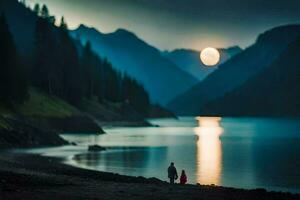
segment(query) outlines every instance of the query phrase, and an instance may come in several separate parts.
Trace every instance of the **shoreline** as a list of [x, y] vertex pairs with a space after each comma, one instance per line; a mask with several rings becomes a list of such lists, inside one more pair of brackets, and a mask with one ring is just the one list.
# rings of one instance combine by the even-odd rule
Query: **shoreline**
[[157, 125], [151, 123], [146, 120], [142, 121], [100, 121], [98, 122], [99, 124], [102, 128], [119, 127], [156, 127]]
[[210, 200], [227, 199], [234, 199], [238, 200], [243, 199], [247, 200], [258, 199], [289, 199], [293, 200], [300, 199], [300, 194], [285, 192], [274, 192], [263, 189], [255, 189], [251, 190], [217, 186], [195, 185], [171, 185], [165, 182], [155, 178], [134, 177], [79, 168], [62, 163], [56, 158], [48, 157], [35, 154], [15, 153], [4, 151], [0, 151], [0, 195], [5, 199], [61, 199], [65, 198], [74, 199], [165, 199], [206, 199]]

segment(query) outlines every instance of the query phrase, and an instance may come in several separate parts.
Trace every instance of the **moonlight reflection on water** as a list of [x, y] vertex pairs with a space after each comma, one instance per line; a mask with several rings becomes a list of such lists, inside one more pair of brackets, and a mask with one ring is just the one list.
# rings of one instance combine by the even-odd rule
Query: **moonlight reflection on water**
[[222, 155], [221, 142], [219, 138], [223, 131], [223, 130], [220, 126], [220, 122], [221, 118], [215, 117], [197, 117], [196, 119], [198, 120], [199, 126], [194, 129], [196, 136], [196, 170], [197, 182], [204, 184], [221, 184], [221, 173], [222, 165], [221, 167]]

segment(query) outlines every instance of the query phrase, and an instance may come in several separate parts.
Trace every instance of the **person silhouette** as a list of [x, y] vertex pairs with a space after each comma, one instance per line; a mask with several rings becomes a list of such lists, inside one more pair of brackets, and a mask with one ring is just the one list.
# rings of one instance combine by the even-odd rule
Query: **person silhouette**
[[186, 175], [185, 170], [182, 170], [182, 172], [180, 178], [180, 184], [184, 184], [182, 185], [186, 184], [187, 180], [187, 176]]
[[177, 172], [176, 167], [175, 167], [173, 162], [171, 162], [170, 166], [168, 168], [168, 178], [170, 179], [170, 183], [173, 184], [175, 183], [175, 181], [178, 177], [178, 176]]

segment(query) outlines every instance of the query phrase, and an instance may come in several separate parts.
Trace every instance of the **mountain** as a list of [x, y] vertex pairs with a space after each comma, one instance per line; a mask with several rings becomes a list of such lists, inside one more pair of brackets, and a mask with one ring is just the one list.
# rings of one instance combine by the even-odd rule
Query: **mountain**
[[171, 100], [171, 99], [185, 91], [196, 83], [197, 79], [179, 68], [172, 62], [168, 59], [161, 55], [159, 50], [151, 46], [139, 38], [135, 34], [123, 29], [119, 29], [112, 33], [104, 34], [93, 28], [91, 28], [81, 25], [75, 30], [71, 31], [71, 33], [75, 38], [79, 38], [83, 44], [89, 41], [93, 44], [92, 47], [95, 52], [102, 57], [106, 57], [113, 65], [113, 66], [119, 70], [127, 73], [135, 78], [143, 84], [150, 95], [152, 101], [164, 104]]
[[246, 82], [248, 79], [257, 74], [268, 66], [277, 59], [290, 43], [300, 36], [300, 25], [287, 25], [274, 28], [260, 35], [254, 44], [221, 65], [217, 69], [201, 82], [194, 86], [186, 92], [180, 95], [174, 99], [168, 104], [168, 108], [178, 114], [185, 115], [195, 115], [200, 114], [204, 107], [208, 102], [220, 97], [224, 96], [224, 94], [231, 91]]
[[37, 17], [35, 13], [34, 13], [29, 9], [27, 9], [21, 4], [16, 0], [1, 0], [0, 3], [0, 13], [4, 13], [6, 17], [7, 21], [10, 26], [10, 30], [13, 35], [13, 37], [18, 49], [18, 51], [23, 57], [32, 55], [34, 44], [34, 34]]
[[[24, 115], [20, 109], [15, 108], [19, 103], [23, 105], [21, 110], [25, 109], [29, 113], [26, 118], [32, 118], [44, 120], [52, 125], [52, 120], [58, 120], [58, 123], [64, 127], [66, 123], [70, 125], [70, 121], [76, 121], [76, 125], [69, 126], [76, 132], [76, 127], [81, 127], [87, 131], [91, 129], [83, 124], [90, 123], [94, 127], [100, 128], [94, 121], [94, 117], [99, 121], [125, 121], [131, 123], [145, 124], [144, 117], [146, 117], [150, 108], [148, 94], [144, 89], [136, 80], [129, 76], [121, 76], [119, 72], [113, 70], [111, 64], [105, 60], [98, 57], [89, 47], [89, 45], [83, 46], [77, 41], [70, 37], [68, 30], [62, 27], [56, 27], [53, 23], [53, 17], [47, 12], [42, 15], [41, 12], [36, 13], [22, 3], [20, 3], [16, 0], [2, 0], [0, 3], [0, 23], [1, 27], [0, 34], [0, 48], [2, 55], [7, 59], [0, 59], [2, 87], [0, 98], [0, 115], [6, 115], [3, 110], [11, 112], [15, 115]], [[63, 112], [65, 107], [72, 106], [83, 112], [79, 119], [74, 112], [63, 116], [48, 116], [46, 111], [53, 111], [53, 103], [47, 104], [47, 99], [53, 99], [54, 98], [66, 103], [59, 104], [57, 109], [53, 112], [59, 115], [58, 111]], [[43, 95], [34, 95], [43, 92], [50, 98], [43, 98]], [[29, 92], [33, 88], [37, 93]], [[43, 10], [47, 10], [46, 6], [43, 6]], [[38, 107], [41, 103], [44, 107]], [[36, 124], [41, 124], [35, 120]]]
[[214, 100], [206, 105], [203, 113], [210, 115], [226, 115], [235, 116], [239, 115], [272, 116], [300, 116], [300, 36], [296, 41], [291, 44], [281, 55], [278, 59], [260, 73], [246, 81], [245, 83], [234, 90], [228, 93], [224, 97]]
[[215, 67], [208, 67], [204, 65], [201, 61], [199, 57], [201, 51], [194, 50], [188, 49], [178, 49], [171, 51], [166, 51], [162, 52], [162, 54], [173, 62], [179, 67], [183, 70], [189, 73], [193, 76], [197, 78], [198, 80], [202, 80], [206, 77], [211, 73], [216, 70], [218, 66], [226, 61], [235, 55], [241, 52], [242, 50], [241, 48], [237, 46], [232, 46], [234, 47], [226, 48], [227, 49], [223, 48], [218, 49], [220, 53], [221, 57], [220, 63]]

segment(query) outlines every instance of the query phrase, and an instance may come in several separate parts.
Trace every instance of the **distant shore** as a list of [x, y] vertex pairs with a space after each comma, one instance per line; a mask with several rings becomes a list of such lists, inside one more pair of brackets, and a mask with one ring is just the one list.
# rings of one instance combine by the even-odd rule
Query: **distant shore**
[[150, 123], [145, 120], [146, 121], [100, 121], [99, 124], [100, 124], [102, 128], [113, 127], [152, 127], [157, 125], [155, 125]]
[[6, 116], [0, 114], [0, 149], [7, 148], [19, 148], [28, 147], [32, 148], [42, 146], [54, 146], [67, 144], [69, 143], [59, 136], [59, 133], [73, 133], [87, 134], [94, 133], [103, 134], [105, 133], [102, 127], [148, 127], [155, 126], [145, 120], [111, 120], [101, 121], [88, 116], [75, 116], [63, 118], [27, 117], [16, 115]]
[[293, 200], [300, 199], [300, 194], [295, 194], [279, 192], [268, 192], [263, 189], [250, 190], [229, 188], [216, 186], [190, 185], [180, 186], [182, 185], [170, 185], [165, 182], [155, 178], [149, 178], [125, 176], [111, 173], [82, 169], [62, 164], [56, 159], [37, 155], [13, 153], [2, 151], [0, 154], [0, 197], [7, 200], [14, 199], [102, 199], [106, 200], [119, 199], [129, 199], [133, 200], [140, 199], [189, 199], [222, 200], [226, 199], [239, 200], [243, 199], [248, 200], [260, 199], [258, 200], [276, 199]]

